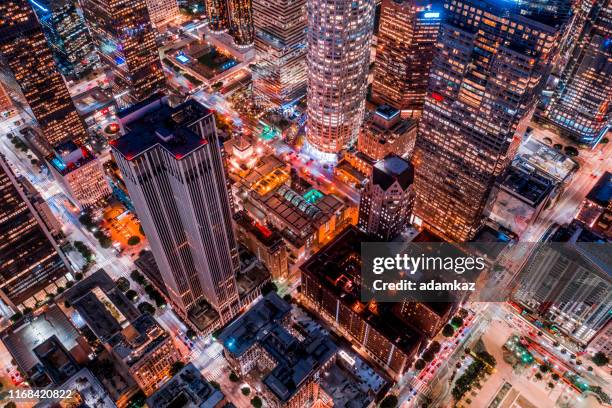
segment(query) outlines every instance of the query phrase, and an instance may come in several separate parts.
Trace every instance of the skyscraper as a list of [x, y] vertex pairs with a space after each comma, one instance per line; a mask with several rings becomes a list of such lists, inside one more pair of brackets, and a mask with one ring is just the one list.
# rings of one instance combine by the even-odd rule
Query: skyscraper
[[438, 50], [432, 64], [427, 96], [417, 138], [413, 160], [415, 165], [416, 215], [437, 233], [450, 240], [461, 241], [471, 239], [481, 225], [483, 210], [496, 178], [510, 163], [531, 118], [537, 96], [549, 71], [549, 62], [555, 51], [560, 33], [560, 23], [552, 17], [547, 24], [521, 16], [515, 3], [484, 0], [465, 0], [444, 3], [444, 19], [439, 33]]
[[190, 317], [205, 300], [219, 313], [222, 324], [231, 319], [240, 308], [235, 278], [239, 266], [238, 251], [231, 220], [231, 213], [221, 153], [213, 113], [192, 99], [174, 108], [168, 106], [166, 98], [156, 99], [154, 97], [123, 112], [121, 122], [128, 133], [112, 143], [113, 153], [149, 242], [171, 300], [183, 317]]
[[206, 9], [208, 17], [209, 23], [209, 27], [212, 32], [224, 32], [229, 30], [230, 26], [229, 12], [228, 5], [228, 0], [206, 0]]
[[53, 238], [36, 210], [26, 197], [21, 185], [2, 156], [0, 158], [0, 299], [13, 307], [20, 304], [45, 288], [50, 288], [54, 291], [53, 283], [62, 278], [70, 272]]
[[57, 68], [43, 32], [29, 3], [25, 0], [8, 0], [0, 2], [0, 60], [0, 65], [8, 66], [42, 130], [44, 142], [52, 146], [71, 139], [82, 139], [86, 137], [85, 127], [77, 112], [71, 99], [67, 88]]
[[59, 70], [66, 77], [71, 79], [80, 77], [88, 72], [98, 60], [91, 38], [88, 32], [83, 18], [77, 7], [75, 0], [38, 0], [30, 3], [40, 22]]
[[145, 0], [82, 0], [82, 4], [86, 22], [90, 30], [102, 61], [110, 67], [112, 71], [113, 92], [119, 105], [124, 107], [145, 99], [164, 87], [165, 80], [155, 41], [155, 37]]
[[403, 231], [408, 224], [414, 202], [414, 192], [412, 187], [414, 172], [412, 165], [407, 161], [396, 155], [389, 155], [375, 164], [369, 181], [364, 190], [360, 200], [358, 227], [368, 234], [381, 240], [390, 241]]
[[374, 0], [307, 0], [308, 33], [307, 37], [308, 85], [308, 107], [307, 140], [310, 150], [324, 160], [334, 160], [336, 154], [356, 142], [364, 113], [371, 40], [374, 18]]
[[439, 28], [441, 14], [439, 10], [434, 9], [431, 0], [383, 0], [381, 7], [381, 13], [374, 73], [374, 81], [372, 85], [372, 99], [378, 103], [384, 103], [407, 113], [411, 116], [419, 116], [422, 110], [425, 99], [431, 64], [435, 50], [435, 45]]
[[235, 44], [241, 47], [252, 46], [254, 39], [252, 0], [228, 0], [228, 5], [231, 31]]
[[612, 1], [605, 0], [596, 2], [583, 2], [590, 7], [580, 33], [568, 62], [562, 74], [558, 85], [545, 112], [547, 119], [559, 128], [562, 132], [578, 142], [592, 145], [597, 143], [609, 130], [611, 121], [610, 108], [612, 101]]
[[178, 5], [177, 0], [146, 0], [151, 22], [154, 28], [160, 27], [166, 25], [180, 15], [180, 11]]
[[290, 103], [304, 96], [306, 92], [306, 28], [306, 0], [272, 0], [272, 4], [267, 0], [253, 0], [253, 19], [255, 34], [255, 47], [258, 61], [253, 76], [253, 82], [255, 97], [261, 102], [279, 106]]

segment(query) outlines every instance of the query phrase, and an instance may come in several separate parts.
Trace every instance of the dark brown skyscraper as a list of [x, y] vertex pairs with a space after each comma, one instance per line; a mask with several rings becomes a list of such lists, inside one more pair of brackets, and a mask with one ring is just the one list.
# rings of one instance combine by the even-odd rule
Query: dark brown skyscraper
[[441, 13], [432, 7], [432, 0], [383, 0], [381, 8], [380, 26], [378, 36], [376, 60], [372, 90], [372, 97], [378, 104], [386, 104], [405, 112], [418, 116], [422, 112], [429, 76], [429, 72], [435, 49], [435, 45], [439, 28]]
[[11, 306], [18, 305], [27, 299], [48, 286], [69, 272], [62, 258], [58, 252], [54, 241], [43, 221], [24, 194], [20, 184], [2, 156], [0, 156], [0, 298]]
[[145, 99], [165, 87], [165, 80], [155, 40], [154, 33], [145, 0], [82, 0], [82, 4], [86, 22], [90, 30], [103, 62], [112, 68], [113, 91], [120, 106], [124, 107]]
[[45, 142], [53, 146], [71, 139], [83, 139], [86, 135], [85, 128], [73, 104], [66, 86], [57, 68], [43, 32], [29, 3], [25, 0], [2, 0], [0, 4], [0, 63], [8, 67], [12, 73], [41, 128]]
[[510, 163], [531, 118], [537, 97], [549, 71], [550, 61], [558, 46], [562, 23], [553, 17], [540, 21], [523, 16], [515, 3], [490, 0], [475, 0], [455, 1], [447, 0], [444, 5], [444, 19], [439, 33], [438, 50], [432, 64], [428, 89], [414, 154], [416, 199], [415, 214], [437, 233], [452, 241], [464, 241], [472, 238], [482, 224], [482, 213], [496, 178]]

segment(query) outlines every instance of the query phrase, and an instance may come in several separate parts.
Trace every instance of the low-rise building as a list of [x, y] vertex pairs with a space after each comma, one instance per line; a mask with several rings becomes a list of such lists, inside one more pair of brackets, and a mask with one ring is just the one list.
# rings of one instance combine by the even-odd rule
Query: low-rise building
[[347, 338], [365, 352], [365, 356], [386, 371], [391, 378], [398, 380], [410, 367], [415, 357], [424, 345], [427, 337], [407, 324], [397, 316], [393, 303], [379, 303], [372, 301], [365, 303], [361, 301], [361, 243], [368, 240], [366, 235], [351, 225], [301, 265], [303, 304], [316, 313], [336, 331]]
[[258, 369], [261, 384], [257, 386], [269, 407], [301, 408], [315, 405], [321, 396], [319, 381], [325, 371], [335, 362], [337, 347], [328, 336], [299, 336], [291, 329], [291, 306], [280, 298], [275, 292], [270, 292], [243, 315], [223, 330], [218, 339], [223, 343], [225, 356], [233, 369], [241, 375], [246, 375]]
[[52, 154], [47, 159], [51, 172], [56, 180], [61, 184], [72, 200], [80, 209], [85, 209], [101, 205], [112, 193], [110, 186], [106, 180], [101, 163], [95, 155], [84, 146], [78, 144], [72, 141], [69, 141], [55, 147]]
[[177, 373], [165, 384], [147, 399], [147, 406], [150, 408], [174, 408], [178, 407], [187, 408], [219, 408], [224, 407], [227, 401], [223, 393], [218, 389], [214, 387], [205, 379], [197, 368], [190, 362]]
[[359, 134], [357, 144], [357, 150], [377, 161], [391, 154], [397, 155], [401, 157], [409, 157], [412, 153], [416, 139], [417, 127], [417, 122], [410, 119], [402, 119], [399, 110], [387, 105], [381, 105], [365, 119]]
[[578, 214], [576, 218], [587, 226], [593, 231], [602, 235], [609, 239], [612, 239], [612, 172], [606, 171], [600, 178], [587, 195], [581, 204]]

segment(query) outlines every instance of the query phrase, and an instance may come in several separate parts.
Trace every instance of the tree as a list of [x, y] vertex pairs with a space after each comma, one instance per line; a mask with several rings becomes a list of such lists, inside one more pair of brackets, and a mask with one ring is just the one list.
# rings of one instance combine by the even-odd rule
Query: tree
[[130, 278], [137, 283], [142, 285], [143, 283], [144, 285], [145, 280], [144, 276], [138, 271], [137, 270], [133, 270], [130, 274]]
[[128, 279], [124, 277], [119, 277], [115, 282], [116, 286], [123, 292], [125, 292], [129, 290], [130, 288], [130, 283]]
[[129, 244], [127, 245], [133, 246], [138, 245], [141, 241], [140, 237], [136, 236], [133, 236], [129, 237], [127, 243]]
[[287, 303], [291, 303], [292, 301], [293, 300], [291, 295], [289, 294], [285, 294], [283, 297], [283, 301], [284, 299]]
[[154, 314], [156, 309], [153, 305], [148, 302], [145, 301], [145, 302], [140, 303], [137, 307], [140, 312], [144, 314], [145, 313]]
[[391, 395], [388, 395], [382, 400], [380, 404], [380, 408], [396, 408], [398, 405], [398, 397], [395, 395], [389, 394]]
[[442, 331], [442, 334], [446, 337], [452, 337], [454, 334], [454, 328], [450, 324], [446, 324], [448, 325], [445, 325]]
[[239, 377], [233, 372], [231, 372], [228, 377], [230, 381], [234, 382], [238, 382], [239, 381]]
[[552, 373], [551, 377], [554, 381], [558, 381], [560, 378], [560, 376], [556, 373]]
[[133, 302], [137, 300], [138, 296], [137, 292], [135, 290], [129, 289], [125, 294], [127, 298]]
[[197, 336], [197, 335], [195, 331], [191, 329], [188, 329], [185, 334], [187, 338], [189, 338], [191, 340], [195, 340]]
[[415, 369], [420, 371], [421, 370], [425, 367], [426, 364], [424, 360], [423, 359], [419, 359], [414, 363], [414, 367]]
[[465, 309], [464, 308], [460, 308], [457, 313], [458, 316], [464, 319], [468, 316], [468, 311]]
[[496, 364], [496, 360], [493, 355], [492, 355], [486, 351], [483, 350], [476, 353], [477, 357], [479, 358], [490, 366], [495, 368]]
[[22, 313], [18, 311], [19, 312], [14, 313], [10, 318], [11, 321], [14, 322], [18, 321], [19, 320], [23, 317]]
[[251, 391], [249, 387], [245, 387], [241, 388], [241, 391], [243, 395], [247, 396], [249, 395]]
[[593, 356], [591, 360], [592, 360], [594, 364], [601, 367], [606, 365], [609, 363], [609, 359], [606, 355], [606, 354], [600, 351]]
[[545, 373], [549, 371], [550, 371], [550, 367], [547, 365], [543, 364], [539, 366], [539, 370], [543, 373]]
[[185, 365], [185, 363], [181, 361], [177, 361], [173, 363], [170, 369], [170, 374], [173, 376], [177, 374]]
[[439, 342], [438, 341], [434, 341], [430, 344], [429, 349], [429, 350], [433, 352], [433, 353], [437, 353], [441, 350], [441, 346]]
[[552, 382], [548, 382], [548, 388], [553, 389], [554, 387], [554, 383]]
[[422, 358], [427, 362], [432, 362], [435, 356], [435, 353], [428, 349], [423, 353]]
[[263, 404], [261, 398], [257, 396], [256, 396], [252, 398], [250, 402], [251, 402], [251, 405], [255, 408], [261, 408]]
[[261, 291], [262, 295], [265, 295], [273, 291], [276, 292], [278, 289], [277, 285], [274, 282], [270, 281], [262, 285]]
[[220, 384], [218, 382], [214, 381], [210, 381], [209, 383], [212, 387], [216, 389], [220, 389]]
[[579, 150], [572, 146], [566, 146], [564, 149], [565, 152], [568, 156], [575, 157], [579, 155]]
[[535, 375], [535, 377], [537, 380], [541, 380], [543, 377], [541, 373], [537, 372]]
[[78, 281], [82, 280], [83, 278], [83, 274], [82, 272], [79, 272], [75, 273], [75, 280]]
[[462, 324], [464, 323], [462, 318], [458, 316], [454, 316], [451, 320], [451, 325], [455, 328], [459, 328], [464, 325]]
[[16, 408], [17, 406], [15, 402], [9, 401], [11, 402], [9, 402], [3, 406], [5, 407], [3, 408]]

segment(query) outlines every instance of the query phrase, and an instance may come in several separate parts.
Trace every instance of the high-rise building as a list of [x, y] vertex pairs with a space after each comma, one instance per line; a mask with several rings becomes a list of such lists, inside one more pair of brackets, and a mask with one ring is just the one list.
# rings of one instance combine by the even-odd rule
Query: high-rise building
[[154, 28], [165, 26], [180, 15], [180, 12], [177, 0], [146, 0], [151, 22]]
[[414, 194], [412, 186], [414, 175], [413, 167], [409, 162], [396, 155], [390, 155], [379, 161], [374, 165], [370, 179], [363, 192], [360, 202], [358, 227], [370, 235], [378, 239], [388, 241], [393, 239], [404, 230], [409, 221], [414, 203]]
[[308, 103], [307, 142], [312, 153], [319, 156], [321, 160], [334, 161], [337, 153], [356, 142], [364, 114], [367, 80], [370, 58], [370, 48], [374, 19], [374, 0], [307, 0], [307, 14], [308, 28], [307, 39], [308, 87], [307, 91]]
[[12, 307], [17, 306], [46, 288], [56, 291], [55, 282], [61, 279], [70, 272], [51, 234], [34, 206], [30, 203], [19, 182], [2, 156], [0, 156], [0, 299]]
[[222, 324], [228, 321], [238, 312], [239, 304], [236, 277], [239, 267], [238, 251], [233, 229], [225, 173], [213, 113], [192, 99], [174, 108], [169, 106], [166, 98], [153, 97], [120, 113], [120, 120], [127, 133], [112, 143], [112, 149], [135, 209], [148, 239], [171, 301], [181, 315], [192, 320], [206, 301], [219, 313]]
[[240, 47], [247, 47], [252, 45], [254, 40], [253, 17], [252, 0], [228, 0], [228, 5], [231, 31], [235, 44]]
[[95, 155], [84, 146], [71, 141], [55, 146], [51, 155], [47, 159], [51, 173], [54, 177], [63, 187], [70, 197], [79, 208], [86, 209], [93, 207], [100, 206], [112, 193], [111, 188], [105, 177], [103, 168], [101, 163]]
[[228, 0], [206, 0], [206, 9], [208, 17], [209, 22], [208, 26], [212, 32], [225, 32], [229, 30], [230, 26], [229, 12], [228, 5]]
[[372, 91], [372, 99], [378, 103], [384, 103], [402, 111], [403, 115], [419, 116], [423, 108], [426, 94], [430, 68], [434, 53], [441, 17], [440, 10], [434, 9], [432, 0], [383, 0], [382, 4]]
[[269, 103], [278, 107], [292, 102], [304, 96], [306, 92], [306, 28], [306, 0], [273, 0], [272, 6], [268, 0], [253, 0], [253, 21], [255, 33], [255, 48], [258, 61], [253, 74], [253, 82], [255, 97], [262, 103]]
[[112, 69], [111, 77], [115, 99], [121, 107], [125, 107], [147, 98], [158, 91], [164, 88], [165, 80], [155, 40], [154, 32], [145, 0], [82, 0], [82, 6], [86, 22], [89, 28], [102, 61]]
[[46, 37], [58, 68], [64, 76], [71, 79], [79, 78], [88, 73], [99, 60], [95, 52], [92, 41], [81, 13], [78, 9], [75, 0], [39, 0], [30, 2], [38, 18]]
[[57, 68], [43, 32], [29, 3], [25, 0], [7, 0], [0, 3], [0, 65], [8, 66], [41, 128], [45, 143], [52, 146], [73, 139], [82, 139], [86, 137], [85, 127], [77, 112], [71, 99], [67, 88]]
[[390, 154], [406, 157], [412, 154], [416, 138], [417, 128], [417, 121], [412, 119], [402, 119], [399, 110], [387, 105], [381, 105], [372, 113], [368, 115], [365, 119], [358, 138], [357, 150], [375, 161], [381, 160]]
[[482, 214], [494, 182], [510, 163], [531, 118], [537, 97], [550, 69], [550, 60], [555, 53], [562, 23], [551, 17], [546, 24], [523, 16], [515, 3], [484, 0], [468, 0], [459, 2], [446, 1], [444, 5], [444, 18], [438, 38], [438, 49], [432, 64], [429, 86], [414, 153], [416, 202], [415, 213], [421, 220], [438, 234], [452, 241], [463, 241], [472, 238], [482, 224]]
[[568, 62], [561, 76], [557, 87], [545, 112], [546, 118], [567, 135], [578, 142], [592, 145], [598, 143], [606, 134], [611, 126], [612, 79], [612, 1], [606, 0], [595, 2], [586, 2], [590, 7], [580, 33], [577, 38]]
[[8, 89], [4, 83], [0, 79], [0, 117], [7, 117], [11, 116], [14, 109], [14, 104], [10, 96]]

